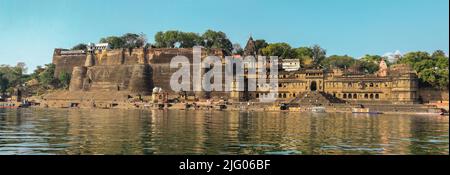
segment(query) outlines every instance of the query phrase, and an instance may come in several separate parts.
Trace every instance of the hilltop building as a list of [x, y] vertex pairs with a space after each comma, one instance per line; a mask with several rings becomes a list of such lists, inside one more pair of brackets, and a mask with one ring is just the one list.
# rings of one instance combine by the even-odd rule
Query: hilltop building
[[[132, 96], [146, 96], [151, 95], [154, 88], [160, 88], [166, 93], [168, 98], [187, 98], [192, 95], [198, 100], [214, 98], [227, 99], [235, 101], [248, 101], [257, 102], [259, 97], [268, 93], [261, 88], [254, 92], [250, 92], [245, 87], [244, 91], [220, 92], [173, 92], [170, 87], [170, 76], [179, 69], [170, 69], [170, 62], [172, 57], [181, 55], [187, 57], [192, 64], [193, 49], [183, 48], [146, 48], [124, 49], [110, 49], [109, 44], [89, 44], [88, 49], [72, 51], [65, 49], [55, 49], [52, 63], [56, 65], [55, 76], [69, 72], [72, 76], [69, 91], [61, 95], [48, 95], [47, 99], [60, 100], [68, 103], [72, 106], [86, 100], [91, 102], [100, 99], [104, 101], [126, 102]], [[352, 73], [346, 70], [317, 68], [302, 68], [298, 60], [280, 60], [277, 98], [279, 102], [302, 103], [314, 96], [326, 99], [331, 102], [385, 103], [398, 104], [410, 104], [418, 102], [418, 81], [416, 73], [409, 67], [405, 65], [393, 65], [389, 69], [384, 61], [380, 61], [380, 68], [377, 73], [369, 75]], [[257, 56], [255, 41], [250, 37], [245, 48], [243, 56], [235, 59], [241, 59], [247, 56]], [[225, 53], [219, 49], [207, 49], [203, 48], [201, 57], [204, 58], [209, 55], [214, 55], [224, 59]], [[246, 74], [245, 81], [255, 76]], [[234, 82], [233, 87], [241, 86]], [[203, 73], [206, 70], [197, 70]], [[109, 102], [105, 105], [114, 105]]]

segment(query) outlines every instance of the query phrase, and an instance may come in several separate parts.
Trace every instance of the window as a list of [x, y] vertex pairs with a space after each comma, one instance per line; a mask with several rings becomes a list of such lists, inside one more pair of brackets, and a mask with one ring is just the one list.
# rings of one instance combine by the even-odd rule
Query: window
[[356, 99], [357, 99], [357, 94], [353, 94], [353, 98]]
[[372, 94], [370, 94], [370, 99], [373, 99], [374, 97], [374, 95]]
[[365, 94], [364, 97], [366, 99], [370, 98], [369, 97], [368, 94]]
[[375, 97], [375, 99], [379, 99], [379, 94], [376, 94]]
[[347, 98], [347, 94], [343, 94], [343, 98], [346, 99]]

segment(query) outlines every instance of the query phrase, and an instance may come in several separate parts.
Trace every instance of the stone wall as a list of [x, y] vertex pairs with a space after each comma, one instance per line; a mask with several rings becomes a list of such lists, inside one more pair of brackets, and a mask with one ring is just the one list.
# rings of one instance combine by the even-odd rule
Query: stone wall
[[449, 91], [447, 90], [440, 90], [432, 88], [420, 88], [419, 91], [419, 98], [420, 98], [422, 102], [427, 103], [432, 102], [449, 101]]
[[[71, 55], [67, 54], [61, 54], [61, 49], [55, 49], [53, 58], [53, 62], [56, 66], [55, 78], [62, 72], [72, 73], [72, 79], [69, 89], [72, 91], [91, 91], [95, 90], [100, 91], [109, 91], [128, 90], [132, 92], [142, 92], [146, 93], [151, 92], [152, 87], [159, 87], [168, 92], [173, 93], [170, 87], [170, 79], [172, 74], [179, 69], [170, 69], [170, 62], [173, 57], [178, 56], [184, 56], [188, 58], [192, 64], [193, 60], [193, 48], [153, 48], [149, 49], [139, 48], [134, 49], [121, 49], [105, 50], [101, 51], [97, 50], [93, 53], [93, 62], [92, 66], [85, 67], [86, 58], [88, 54]], [[201, 57], [204, 58], [209, 54], [213, 54], [223, 58], [222, 51], [213, 49], [209, 50], [203, 49]]]
[[73, 72], [71, 81], [70, 86], [70, 91], [127, 91], [131, 93], [146, 95], [151, 93], [152, 88], [153, 90], [152, 72], [152, 68], [148, 65], [143, 64], [139, 65], [114, 65], [104, 66], [82, 67], [75, 67]]
[[85, 54], [71, 55], [61, 55], [60, 53], [61, 49], [55, 49], [55, 52], [53, 56], [52, 63], [55, 64], [55, 77], [57, 77], [62, 73], [72, 73], [72, 71], [73, 67], [80, 66], [84, 65], [86, 59], [86, 55]]

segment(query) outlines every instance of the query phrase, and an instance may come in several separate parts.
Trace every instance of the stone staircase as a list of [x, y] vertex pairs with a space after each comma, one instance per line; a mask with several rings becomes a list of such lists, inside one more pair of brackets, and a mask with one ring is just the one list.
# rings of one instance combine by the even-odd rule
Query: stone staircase
[[318, 106], [322, 106], [339, 103], [344, 103], [346, 102], [342, 100], [335, 97], [330, 94], [325, 93], [321, 92], [306, 92], [299, 95], [299, 96], [289, 102], [289, 104], [296, 105], [305, 105]]

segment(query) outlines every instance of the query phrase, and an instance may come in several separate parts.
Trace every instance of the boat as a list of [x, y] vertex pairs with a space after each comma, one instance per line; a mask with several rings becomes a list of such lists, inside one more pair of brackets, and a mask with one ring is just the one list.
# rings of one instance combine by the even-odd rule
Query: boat
[[25, 102], [0, 102], [0, 109], [11, 109], [24, 108], [29, 106], [29, 103]]
[[326, 113], [326, 111], [325, 107], [317, 106], [319, 107], [313, 107], [311, 108], [311, 112], [318, 113]]

